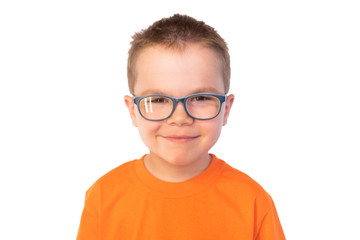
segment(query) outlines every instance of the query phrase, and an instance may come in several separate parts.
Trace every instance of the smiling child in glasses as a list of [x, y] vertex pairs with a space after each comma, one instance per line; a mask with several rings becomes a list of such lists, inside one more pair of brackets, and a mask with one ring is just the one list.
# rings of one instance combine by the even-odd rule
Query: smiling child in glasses
[[158, 240], [211, 239], [255, 239], [262, 240], [285, 239], [272, 199], [256, 182], [246, 175], [230, 166], [209, 152], [219, 138], [222, 127], [226, 124], [234, 99], [233, 94], [228, 94], [230, 75], [230, 59], [226, 43], [213, 28], [188, 16], [178, 14], [156, 22], [148, 28], [134, 35], [129, 52], [128, 65], [128, 79], [130, 92], [134, 96], [124, 96], [134, 126], [138, 128], [141, 139], [149, 149], [149, 153], [141, 158], [121, 165], [100, 178], [87, 192], [77, 240], [150, 239]]

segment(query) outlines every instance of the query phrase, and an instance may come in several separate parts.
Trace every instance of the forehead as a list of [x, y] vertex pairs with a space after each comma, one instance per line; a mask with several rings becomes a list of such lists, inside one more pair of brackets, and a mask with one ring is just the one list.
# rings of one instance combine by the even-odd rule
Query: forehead
[[225, 90], [222, 72], [221, 61], [218, 55], [215, 51], [200, 44], [188, 44], [183, 49], [175, 49], [157, 45], [145, 48], [137, 57], [136, 66], [136, 78], [134, 88], [135, 95], [160, 94], [172, 95], [178, 97], [198, 92], [206, 92], [223, 94]]

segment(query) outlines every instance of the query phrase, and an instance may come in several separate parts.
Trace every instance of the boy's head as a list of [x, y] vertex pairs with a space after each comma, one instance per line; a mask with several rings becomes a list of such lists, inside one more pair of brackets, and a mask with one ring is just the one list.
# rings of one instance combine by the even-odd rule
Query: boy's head
[[191, 169], [200, 169], [209, 159], [208, 151], [213, 147], [220, 135], [221, 129], [226, 123], [234, 98], [232, 94], [226, 96], [229, 86], [230, 71], [228, 50], [224, 41], [213, 29], [205, 24], [187, 16], [176, 15], [167, 19], [160, 20], [147, 29], [135, 35], [129, 54], [128, 66], [129, 88], [134, 97], [125, 96], [125, 102], [128, 108], [134, 126], [138, 127], [141, 138], [150, 151], [148, 159], [162, 159], [162, 163], [179, 166], [187, 166]]
[[137, 75], [136, 68], [137, 59], [140, 53], [145, 49], [151, 46], [159, 45], [177, 51], [182, 51], [190, 44], [199, 44], [214, 51], [221, 62], [223, 80], [226, 94], [229, 90], [230, 84], [230, 76], [231, 72], [230, 67], [230, 58], [227, 45], [223, 38], [217, 33], [215, 29], [201, 21], [185, 15], [176, 14], [173, 16], [168, 18], [164, 18], [152, 24], [150, 27], [135, 34], [129, 50], [127, 71], [129, 90], [134, 95], [134, 87]]

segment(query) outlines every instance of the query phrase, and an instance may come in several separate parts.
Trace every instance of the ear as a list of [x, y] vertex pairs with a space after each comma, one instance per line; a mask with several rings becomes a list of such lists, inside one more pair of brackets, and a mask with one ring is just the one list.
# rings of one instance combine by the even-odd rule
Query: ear
[[225, 104], [225, 111], [223, 121], [223, 126], [225, 126], [227, 122], [230, 112], [232, 105], [234, 101], [235, 96], [232, 94], [231, 94], [227, 96]]
[[130, 96], [126, 95], [124, 98], [125, 103], [128, 109], [130, 116], [132, 120], [132, 124], [136, 127], [138, 127], [136, 114], [135, 111], [137, 111], [136, 106], [133, 101], [133, 98]]

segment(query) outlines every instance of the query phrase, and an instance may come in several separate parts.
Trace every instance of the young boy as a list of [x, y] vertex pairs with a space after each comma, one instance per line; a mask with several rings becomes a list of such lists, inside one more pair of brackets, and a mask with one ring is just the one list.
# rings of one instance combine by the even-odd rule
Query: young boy
[[134, 96], [125, 96], [125, 102], [134, 126], [138, 128], [141, 138], [149, 149], [149, 153], [141, 158], [126, 163], [114, 169], [99, 179], [87, 192], [77, 240], [87, 240], [144, 239], [148, 240], [223, 239], [255, 239], [260, 240], [285, 239], [272, 199], [256, 182], [246, 175], [230, 166], [209, 152], [219, 138], [222, 126], [226, 124], [234, 98], [233, 94], [228, 94], [230, 75], [230, 59], [226, 43], [213, 28], [190, 17], [178, 14], [156, 22], [147, 29], [135, 34], [129, 51], [128, 66], [128, 80], [130, 92]]

